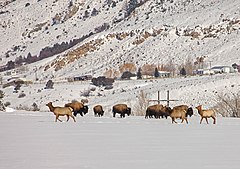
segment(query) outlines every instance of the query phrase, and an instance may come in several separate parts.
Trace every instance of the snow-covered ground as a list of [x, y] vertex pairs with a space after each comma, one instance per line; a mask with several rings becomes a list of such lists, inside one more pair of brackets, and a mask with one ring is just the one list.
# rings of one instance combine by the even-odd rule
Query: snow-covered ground
[[[46, 83], [23, 85], [20, 89], [18, 93], [14, 93], [14, 87], [3, 88], [2, 90], [5, 94], [3, 99], [3, 103], [10, 102], [9, 108], [19, 109], [19, 107], [31, 108], [32, 103], [36, 103], [40, 111], [49, 111], [45, 104], [51, 101], [53, 105], [62, 106], [65, 104], [74, 100], [88, 99], [88, 104], [90, 112], [91, 112], [94, 105], [101, 104], [105, 111], [105, 116], [111, 116], [111, 109], [114, 104], [121, 103], [125, 103], [132, 107], [133, 112], [138, 111], [134, 108], [138, 103], [138, 98], [142, 90], [146, 95], [146, 99], [151, 100], [158, 98], [157, 94], [160, 90], [160, 99], [167, 99], [167, 90], [170, 90], [170, 99], [179, 100], [174, 102], [170, 102], [170, 107], [181, 104], [186, 104], [195, 107], [202, 103], [204, 108], [212, 108], [218, 101], [217, 96], [222, 94], [231, 93], [238, 93], [240, 90], [240, 77], [239, 73], [235, 73], [231, 74], [222, 74], [210, 76], [196, 76], [188, 77], [168, 78], [160, 79], [138, 80], [116, 80], [113, 84], [113, 89], [107, 90], [101, 87], [92, 86], [90, 81], [67, 83], [69, 82], [61, 83], [54, 83], [53, 88], [55, 89], [44, 89]], [[89, 97], [82, 96], [82, 93], [89, 90], [90, 92]], [[20, 93], [26, 94], [26, 97], [19, 98]], [[149, 104], [156, 104], [156, 102], [149, 102]], [[166, 102], [160, 102], [166, 105]]]
[[[49, 112], [10, 112], [4, 113], [0, 112], [0, 133], [1, 137], [0, 142], [0, 169], [65, 169], [67, 168], [76, 169], [157, 169], [161, 168], [166, 169], [239, 169], [240, 165], [239, 156], [240, 146], [239, 141], [240, 119], [224, 118], [218, 117], [216, 125], [211, 124], [207, 125], [205, 121], [200, 125], [198, 115], [189, 119], [189, 124], [171, 124], [171, 119], [146, 119], [143, 117], [135, 117], [131, 116], [123, 119], [119, 118], [105, 117], [100, 118], [88, 116], [82, 117], [78, 116], [76, 124], [72, 121], [60, 123], [60, 122], [55, 123], [53, 114]], [[63, 116], [62, 120], [67, 120]]]

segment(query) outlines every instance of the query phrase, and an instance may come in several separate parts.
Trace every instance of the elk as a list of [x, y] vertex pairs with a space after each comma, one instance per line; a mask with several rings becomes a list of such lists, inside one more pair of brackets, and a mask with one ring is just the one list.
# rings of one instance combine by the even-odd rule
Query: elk
[[202, 105], [200, 105], [195, 108], [197, 109], [199, 114], [200, 114], [201, 118], [200, 123], [201, 124], [204, 117], [208, 125], [208, 121], [207, 118], [211, 118], [210, 117], [214, 120], [213, 123], [214, 124], [216, 124], [216, 115], [214, 110], [212, 109], [204, 110], [202, 109]]
[[50, 102], [47, 104], [45, 105], [48, 106], [51, 112], [53, 112], [56, 117], [55, 121], [56, 123], [58, 119], [61, 123], [63, 121], [59, 119], [59, 116], [65, 116], [66, 114], [67, 118], [67, 122], [69, 120], [69, 116], [73, 118], [74, 122], [76, 122], [76, 121], [73, 115], [72, 114], [73, 109], [70, 107], [54, 107], [52, 104], [52, 102]]

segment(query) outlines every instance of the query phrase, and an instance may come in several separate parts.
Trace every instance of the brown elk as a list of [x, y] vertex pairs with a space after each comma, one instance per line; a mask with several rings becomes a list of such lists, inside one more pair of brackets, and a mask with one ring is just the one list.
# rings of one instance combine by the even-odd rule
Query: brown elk
[[72, 114], [73, 109], [70, 107], [54, 107], [52, 104], [52, 102], [50, 102], [47, 104], [45, 105], [48, 106], [51, 112], [53, 112], [56, 117], [55, 121], [56, 123], [58, 119], [61, 123], [63, 121], [59, 119], [59, 116], [65, 116], [66, 114], [67, 118], [67, 122], [69, 120], [69, 116], [73, 118], [74, 122], [76, 122], [76, 121], [73, 115]]
[[207, 118], [210, 118], [210, 116], [213, 120], [213, 124], [216, 124], [216, 115], [214, 110], [212, 109], [204, 110], [202, 109], [202, 105], [200, 105], [195, 108], [197, 109], [199, 114], [200, 114], [201, 118], [200, 123], [201, 124], [204, 117], [208, 125], [208, 121]]

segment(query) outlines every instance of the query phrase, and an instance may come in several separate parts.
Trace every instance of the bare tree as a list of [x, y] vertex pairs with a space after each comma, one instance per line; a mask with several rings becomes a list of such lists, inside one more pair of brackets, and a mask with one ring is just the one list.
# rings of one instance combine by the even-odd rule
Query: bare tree
[[216, 111], [224, 117], [240, 117], [240, 91], [236, 93], [231, 92], [227, 93], [222, 93], [217, 95], [216, 97], [216, 101], [217, 103], [215, 107], [214, 108]]
[[149, 104], [147, 99], [147, 95], [148, 94], [144, 93], [145, 92], [141, 90], [137, 98], [137, 101], [135, 105], [134, 106], [134, 115], [139, 116], [145, 116], [146, 110]]

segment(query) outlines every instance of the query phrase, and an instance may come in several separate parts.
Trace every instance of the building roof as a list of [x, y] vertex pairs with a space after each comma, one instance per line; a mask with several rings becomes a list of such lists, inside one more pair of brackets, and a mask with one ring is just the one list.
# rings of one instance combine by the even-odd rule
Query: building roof
[[228, 67], [226, 68], [230, 68], [230, 66], [215, 66], [210, 69], [222, 69]]

